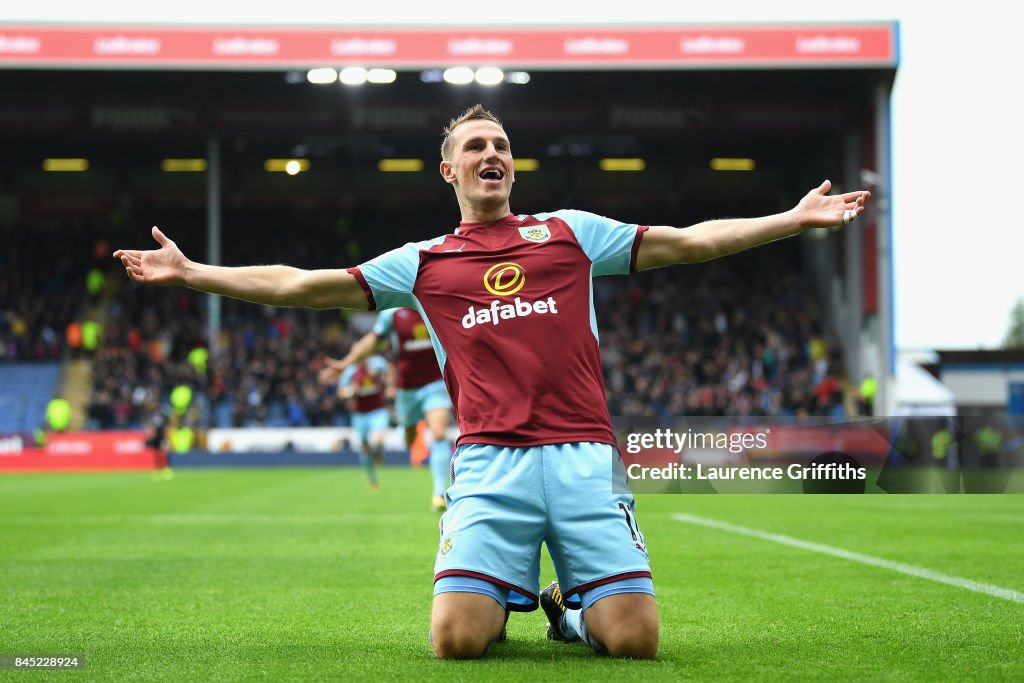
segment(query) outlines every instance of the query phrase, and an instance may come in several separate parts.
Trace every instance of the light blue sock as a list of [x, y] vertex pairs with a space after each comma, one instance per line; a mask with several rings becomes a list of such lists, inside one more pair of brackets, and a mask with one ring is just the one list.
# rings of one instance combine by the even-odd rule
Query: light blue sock
[[362, 452], [359, 457], [362, 464], [367, 473], [368, 478], [371, 484], [378, 485], [378, 480], [376, 471], [376, 467], [373, 453], [368, 454], [364, 452]]
[[566, 609], [561, 618], [561, 628], [562, 634], [570, 640], [578, 640], [582, 638], [582, 633], [585, 627], [582, 615], [583, 610], [578, 610]]
[[433, 495], [438, 496], [443, 496], [449, 485], [449, 472], [451, 455], [452, 455], [451, 443], [445, 440], [431, 442], [429, 453], [429, 466], [431, 471], [433, 482]]
[[605, 651], [593, 640], [588, 631], [583, 616], [584, 609], [577, 610], [567, 609], [561, 618], [562, 634], [571, 641], [582, 640], [597, 653]]

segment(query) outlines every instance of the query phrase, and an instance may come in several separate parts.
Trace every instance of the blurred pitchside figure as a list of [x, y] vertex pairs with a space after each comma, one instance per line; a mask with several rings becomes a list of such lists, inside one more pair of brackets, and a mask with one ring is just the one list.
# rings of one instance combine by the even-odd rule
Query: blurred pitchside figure
[[[403, 246], [353, 268], [309, 271], [285, 266], [217, 267], [191, 261], [155, 226], [151, 232], [160, 249], [115, 251], [131, 279], [141, 283], [183, 286], [267, 305], [362, 309], [415, 307], [427, 322], [460, 429], [436, 561], [431, 633], [434, 652], [444, 658], [478, 658], [502, 635], [508, 610], [533, 610], [540, 601], [549, 619], [549, 638], [584, 641], [594, 649], [619, 657], [651, 658], [658, 652], [659, 624], [646, 546], [637, 523], [633, 495], [612, 493], [612, 463], [618, 456], [607, 407], [591, 298], [591, 278], [713, 259], [816, 228], [826, 228], [851, 222], [865, 211], [866, 190], [829, 196], [829, 180], [808, 192], [790, 211], [757, 218], [712, 220], [684, 228], [628, 224], [573, 209], [530, 215], [512, 214], [509, 199], [515, 172], [509, 138], [496, 116], [476, 105], [453, 119], [444, 131], [440, 176], [454, 188], [463, 220], [449, 235]], [[540, 593], [539, 561], [542, 542], [547, 545], [559, 579]]]
[[430, 335], [419, 312], [411, 308], [398, 308], [381, 312], [371, 330], [357, 341], [342, 359], [327, 358], [318, 379], [323, 382], [332, 382], [348, 368], [373, 354], [380, 339], [388, 339], [395, 360], [397, 392], [395, 398], [395, 410], [398, 421], [404, 428], [407, 447], [411, 447], [417, 436], [417, 426], [421, 420], [425, 420], [430, 437], [428, 462], [433, 482], [431, 506], [436, 512], [446, 509], [445, 492], [449, 483], [449, 470], [452, 448], [447, 434], [451, 405], [443, 379], [440, 374]]
[[383, 453], [385, 436], [389, 425], [389, 415], [385, 403], [391, 369], [384, 357], [371, 355], [357, 363], [351, 364], [336, 378], [337, 395], [340, 399], [350, 401], [352, 426], [359, 438], [361, 451], [360, 459], [367, 473], [371, 490], [377, 491], [379, 487], [376, 466], [383, 464]]

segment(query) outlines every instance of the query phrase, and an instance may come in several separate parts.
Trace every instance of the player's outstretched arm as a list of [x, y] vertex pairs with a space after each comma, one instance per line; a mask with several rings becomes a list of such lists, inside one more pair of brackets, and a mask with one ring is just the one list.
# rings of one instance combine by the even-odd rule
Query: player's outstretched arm
[[653, 226], [643, 235], [637, 255], [636, 264], [638, 271], [677, 264], [707, 261], [798, 234], [812, 228], [827, 228], [852, 222], [864, 212], [866, 203], [870, 198], [870, 192], [861, 190], [830, 196], [831, 182], [826, 179], [820, 186], [808, 192], [793, 209], [779, 214], [755, 218], [711, 220], [682, 229], [665, 226]]
[[375, 351], [379, 338], [375, 332], [370, 331], [353, 344], [349, 352], [340, 360], [329, 358], [325, 358], [325, 365], [334, 370], [342, 371], [349, 366], [359, 362], [369, 357]]
[[152, 235], [161, 248], [153, 250], [118, 250], [112, 255], [121, 261], [129, 277], [136, 282], [164, 286], [183, 286], [209, 293], [218, 294], [261, 304], [290, 307], [367, 309], [369, 305], [361, 286], [353, 275], [343, 270], [306, 270], [280, 265], [237, 267], [214, 266], [192, 261], [185, 256], [172, 240], [166, 237], [157, 227], [152, 227]]
[[385, 386], [385, 396], [390, 400], [394, 400], [397, 394], [397, 370], [394, 364], [389, 362], [387, 365], [386, 381]]
[[336, 384], [343, 370], [336, 369], [331, 363], [336, 363], [337, 361], [326, 356], [324, 360], [325, 366], [318, 373], [317, 377], [319, 384], [332, 385]]

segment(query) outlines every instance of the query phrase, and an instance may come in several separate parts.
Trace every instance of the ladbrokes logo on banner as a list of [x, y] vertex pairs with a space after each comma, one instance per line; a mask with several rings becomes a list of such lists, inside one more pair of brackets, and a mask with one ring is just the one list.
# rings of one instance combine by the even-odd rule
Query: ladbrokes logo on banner
[[[558, 314], [557, 303], [552, 296], [542, 300], [529, 301], [516, 296], [510, 303], [506, 298], [505, 303], [497, 299], [491, 301], [489, 306], [477, 308], [471, 305], [462, 320], [463, 328], [469, 329], [477, 325], [490, 324], [496, 326], [502, 321], [525, 317], [535, 314]], [[501, 262], [488, 268], [483, 276], [483, 287], [489, 294], [500, 297], [507, 297], [515, 294], [522, 290], [526, 282], [526, 272], [522, 266], [513, 262]]]

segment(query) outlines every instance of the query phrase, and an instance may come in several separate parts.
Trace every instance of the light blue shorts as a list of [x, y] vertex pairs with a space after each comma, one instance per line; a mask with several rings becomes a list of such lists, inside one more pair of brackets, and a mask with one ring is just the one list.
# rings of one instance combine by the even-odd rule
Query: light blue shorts
[[580, 595], [599, 587], [629, 579], [651, 578], [646, 546], [636, 520], [633, 494], [613, 492], [613, 477], [619, 480], [615, 490], [628, 491], [620, 457], [614, 446], [592, 443], [574, 443], [527, 447], [506, 447], [476, 444], [460, 445], [452, 459], [453, 482], [447, 492], [448, 507], [440, 522], [440, 542], [435, 564], [435, 594], [452, 590], [448, 577], [478, 578], [508, 590], [507, 607], [515, 611], [536, 610], [540, 588], [541, 543], [547, 544], [564, 599], [570, 608], [580, 608]]
[[389, 414], [387, 408], [381, 408], [364, 413], [352, 413], [351, 418], [351, 423], [353, 428], [359, 437], [361, 445], [366, 443], [371, 434], [388, 431], [389, 425]]
[[438, 380], [415, 389], [397, 389], [395, 406], [399, 424], [406, 427], [416, 426], [426, 413], [432, 410], [442, 408], [451, 409], [451, 402], [443, 380]]

